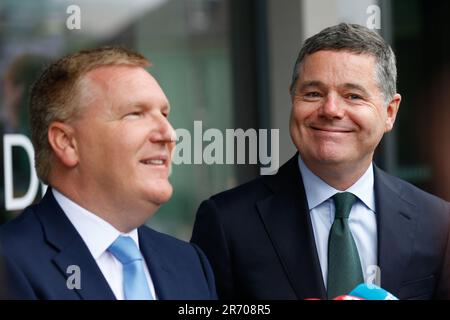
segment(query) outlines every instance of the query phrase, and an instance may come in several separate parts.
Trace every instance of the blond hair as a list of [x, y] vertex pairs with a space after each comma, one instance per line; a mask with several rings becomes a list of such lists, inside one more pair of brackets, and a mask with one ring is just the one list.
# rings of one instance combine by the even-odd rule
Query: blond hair
[[69, 55], [58, 60], [45, 69], [32, 88], [30, 98], [30, 121], [31, 137], [35, 152], [35, 165], [38, 177], [45, 183], [49, 183], [48, 179], [53, 159], [53, 152], [48, 140], [48, 129], [50, 124], [55, 121], [68, 122], [74, 119], [82, 109], [83, 101], [82, 96], [87, 87], [82, 85], [83, 78], [89, 71], [103, 66], [118, 65], [126, 65], [144, 68], [150, 66], [150, 62], [143, 56], [130, 50], [120, 47], [103, 47], [98, 49], [84, 50]]

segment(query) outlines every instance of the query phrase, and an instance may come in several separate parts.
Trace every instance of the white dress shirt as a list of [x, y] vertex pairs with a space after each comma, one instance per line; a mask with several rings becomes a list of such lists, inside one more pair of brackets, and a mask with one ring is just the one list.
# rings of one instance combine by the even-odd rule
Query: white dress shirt
[[[375, 212], [374, 179], [373, 166], [372, 163], [361, 178], [345, 191], [350, 192], [358, 198], [351, 210], [349, 218], [349, 226], [359, 253], [364, 278], [365, 282], [372, 273], [373, 267], [377, 265], [377, 228]], [[317, 251], [325, 287], [327, 286], [328, 243], [329, 232], [334, 221], [335, 209], [334, 202], [331, 197], [338, 192], [342, 192], [332, 187], [317, 176], [307, 167], [299, 156], [298, 160], [300, 170], [303, 180], [314, 234]]]
[[[52, 191], [56, 200], [85, 243], [109, 285], [117, 300], [124, 300], [122, 264], [107, 250], [116, 239], [120, 235], [130, 236], [139, 248], [138, 232], [136, 228], [127, 234], [123, 234], [107, 222], [96, 215], [83, 208], [53, 188]], [[152, 294], [156, 300], [155, 290], [148, 268], [144, 258], [144, 270], [149, 287]], [[83, 286], [83, 277], [81, 272], [81, 286]]]

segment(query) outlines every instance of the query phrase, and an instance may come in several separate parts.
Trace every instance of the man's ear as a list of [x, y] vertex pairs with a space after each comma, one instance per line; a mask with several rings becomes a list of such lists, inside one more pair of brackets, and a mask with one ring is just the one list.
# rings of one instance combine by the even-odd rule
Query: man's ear
[[49, 127], [48, 132], [48, 139], [52, 149], [56, 156], [65, 166], [69, 167], [73, 167], [77, 165], [79, 160], [78, 156], [78, 152], [76, 142], [74, 138], [74, 131], [72, 127], [68, 124], [60, 122], [52, 122]]
[[396, 118], [397, 112], [398, 112], [401, 100], [401, 95], [397, 93], [394, 96], [387, 106], [387, 116], [385, 124], [385, 132], [387, 132], [391, 131], [394, 125]]

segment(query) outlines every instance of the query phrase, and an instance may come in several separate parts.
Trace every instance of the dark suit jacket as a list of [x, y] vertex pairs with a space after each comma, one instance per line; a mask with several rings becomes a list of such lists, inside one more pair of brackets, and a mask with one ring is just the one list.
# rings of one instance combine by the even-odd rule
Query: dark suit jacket
[[[290, 160], [281, 167], [275, 176], [264, 176], [231, 190], [218, 194], [203, 202], [198, 211], [191, 241], [199, 245], [205, 252], [214, 270], [219, 298], [284, 299], [327, 298], [315, 244], [314, 237], [304, 188], [298, 166], [297, 155]], [[448, 203], [374, 167], [374, 180], [378, 242], [378, 265], [381, 270], [381, 286], [401, 299], [450, 298], [450, 249], [448, 245], [450, 214], [450, 207]]]
[[[28, 207], [20, 216], [0, 228], [0, 241], [6, 266], [10, 298], [29, 299], [115, 299], [114, 295], [86, 245], [76, 230], [55, 200], [49, 188], [45, 196], [39, 204]], [[214, 279], [209, 263], [198, 247], [143, 226], [138, 229], [140, 248], [148, 266], [159, 299], [216, 299]], [[67, 268], [71, 265], [79, 266], [81, 273], [81, 289], [67, 289], [66, 280], [74, 271], [67, 273]]]

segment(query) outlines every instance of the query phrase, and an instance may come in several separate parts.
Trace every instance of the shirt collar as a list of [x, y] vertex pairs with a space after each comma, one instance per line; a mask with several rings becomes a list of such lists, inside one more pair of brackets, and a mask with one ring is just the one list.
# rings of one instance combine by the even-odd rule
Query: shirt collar
[[[309, 210], [314, 208], [322, 203], [340, 191], [329, 185], [310, 170], [304, 163], [299, 154], [298, 159], [299, 168], [301, 173], [306, 194]], [[358, 199], [364, 203], [366, 207], [375, 213], [374, 181], [373, 165], [371, 163], [365, 173], [350, 187], [346, 191], [351, 193], [358, 197]]]
[[52, 187], [53, 194], [56, 200], [87, 246], [93, 257], [97, 260], [109, 247], [116, 239], [120, 235], [130, 236], [135, 242], [139, 248], [138, 234], [137, 229], [125, 234], [122, 233], [110, 224], [95, 214], [83, 208]]

